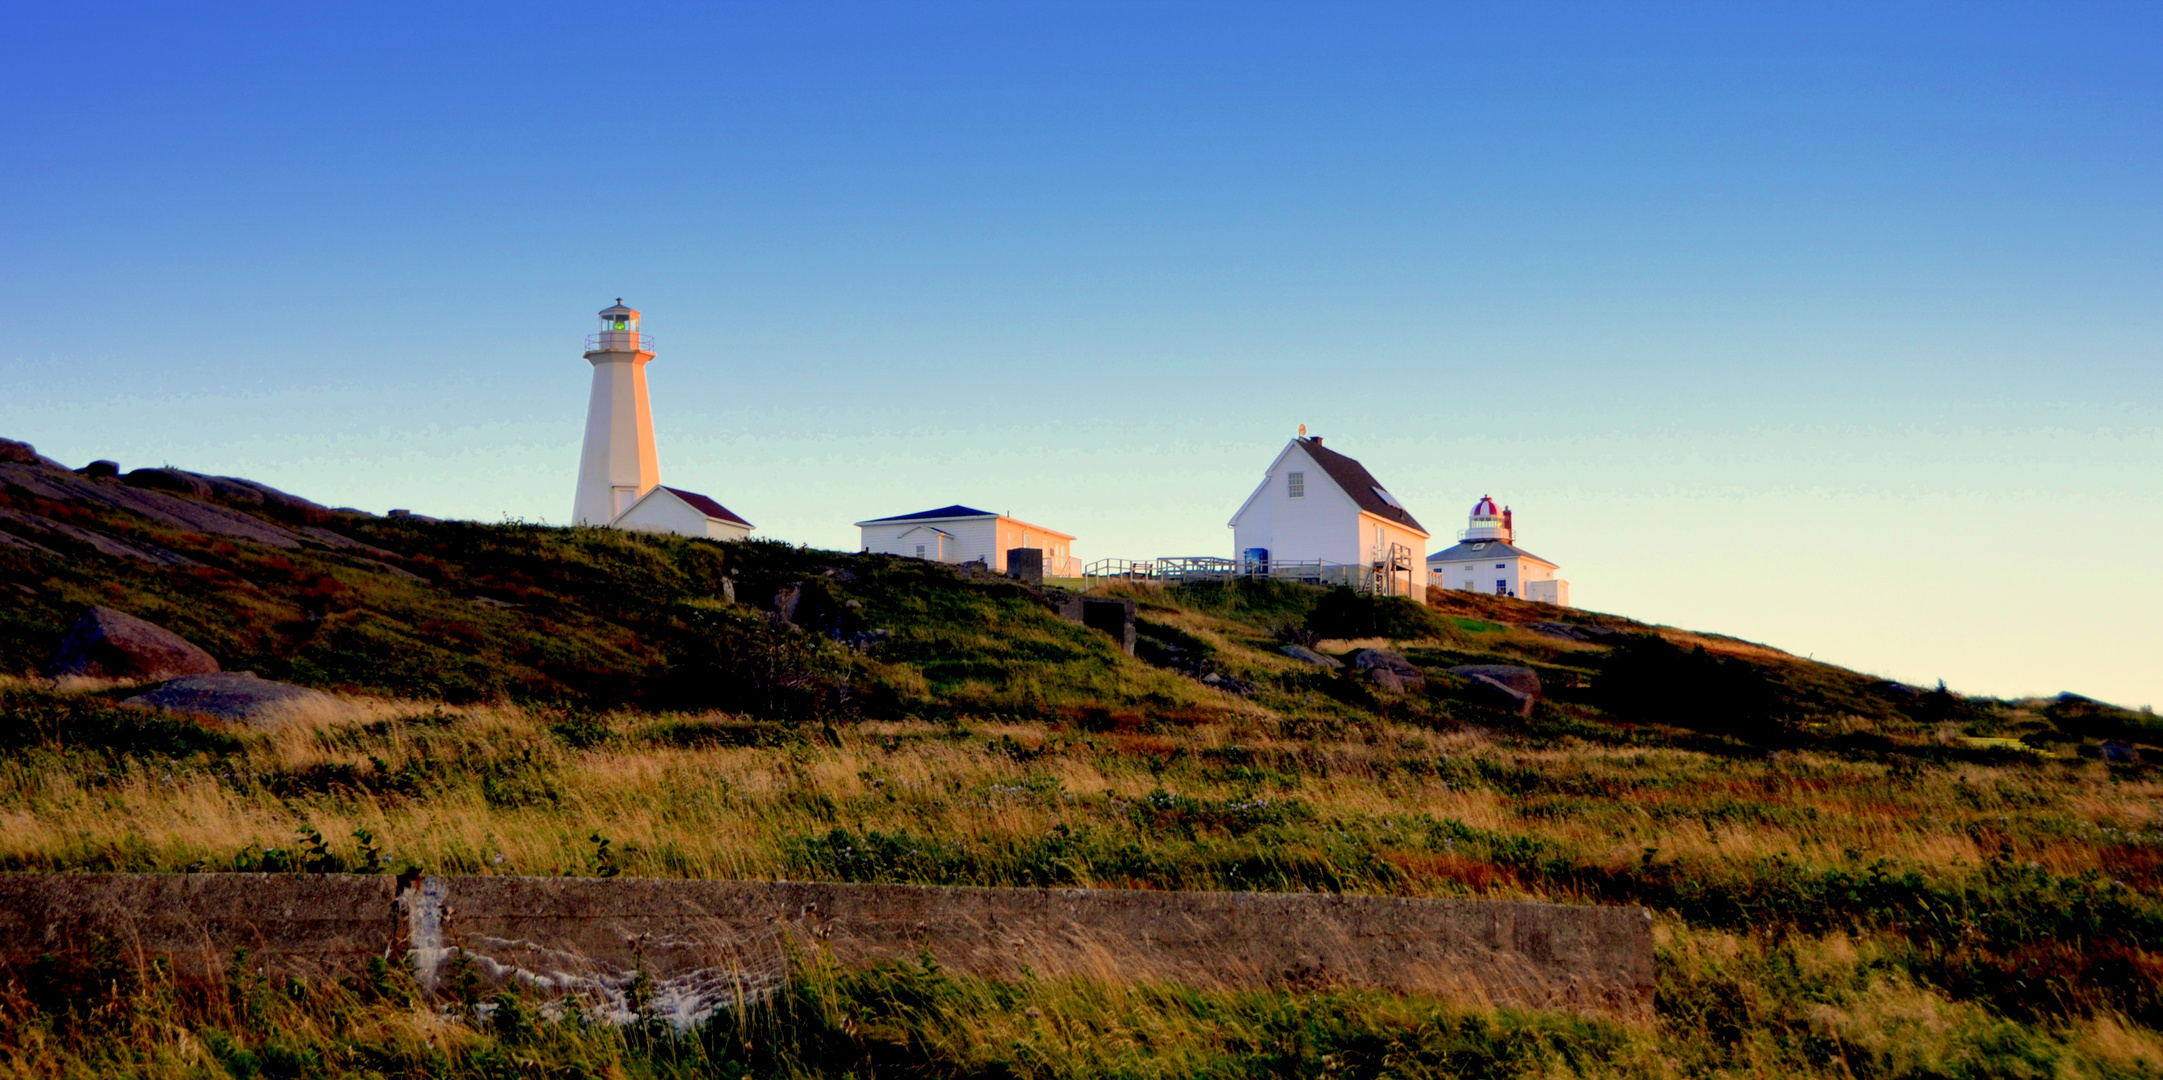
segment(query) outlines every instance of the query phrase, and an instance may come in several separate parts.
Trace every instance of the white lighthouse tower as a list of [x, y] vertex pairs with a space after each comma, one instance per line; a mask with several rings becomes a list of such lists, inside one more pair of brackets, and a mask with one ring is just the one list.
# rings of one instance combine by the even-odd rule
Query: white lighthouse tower
[[601, 330], [588, 338], [585, 358], [593, 364], [591, 395], [573, 514], [573, 524], [608, 526], [660, 482], [645, 368], [654, 357], [652, 337], [639, 331], [640, 313], [623, 305], [620, 297], [616, 304], [600, 312]]

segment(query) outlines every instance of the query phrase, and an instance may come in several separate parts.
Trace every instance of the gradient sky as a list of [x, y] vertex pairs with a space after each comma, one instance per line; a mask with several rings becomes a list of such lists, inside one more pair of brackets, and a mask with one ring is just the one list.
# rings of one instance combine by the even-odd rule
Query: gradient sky
[[853, 549], [852, 521], [961, 501], [1076, 533], [1081, 557], [1231, 554], [1226, 521], [1301, 422], [1365, 463], [1442, 539], [1486, 492], [1515, 507], [1524, 547], [1561, 564], [1580, 606], [1746, 637], [1890, 677], [2004, 696], [2075, 690], [2132, 705], [2163, 704], [2163, 261], [2163, 7], [2132, 4], [909, 4], [862, 5], [7, 5], [0, 117], [0, 430], [74, 466], [94, 458], [250, 476], [331, 504], [485, 519], [568, 519], [590, 369], [579, 353], [597, 310], [622, 295], [661, 342], [650, 373], [664, 480], [713, 495], [778, 539]]

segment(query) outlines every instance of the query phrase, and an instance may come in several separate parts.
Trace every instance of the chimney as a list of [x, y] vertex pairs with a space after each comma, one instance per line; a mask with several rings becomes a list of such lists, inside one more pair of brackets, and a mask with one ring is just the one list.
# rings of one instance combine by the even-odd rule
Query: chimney
[[1309, 442], [1316, 447], [1322, 445], [1323, 439], [1320, 435], [1310, 437]]
[[1504, 542], [1514, 542], [1514, 536], [1511, 510], [1505, 505], [1502, 515], [1502, 533]]

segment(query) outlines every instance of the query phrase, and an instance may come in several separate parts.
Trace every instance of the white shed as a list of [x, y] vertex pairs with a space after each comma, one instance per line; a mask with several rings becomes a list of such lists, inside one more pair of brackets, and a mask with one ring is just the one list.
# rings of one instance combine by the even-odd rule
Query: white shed
[[752, 525], [707, 496], [657, 484], [611, 522], [613, 527], [640, 531], [668, 533], [719, 540], [742, 540], [754, 529]]
[[1360, 462], [1324, 447], [1321, 436], [1293, 439], [1270, 465], [1263, 481], [1231, 520], [1235, 553], [1243, 572], [1359, 585], [1424, 600], [1427, 576], [1421, 557], [1430, 534]]
[[951, 563], [981, 560], [992, 570], [1005, 572], [1007, 550], [1018, 548], [1036, 548], [1044, 552], [1044, 573], [1051, 577], [1079, 577], [1080, 569], [1071, 552], [1074, 536], [1003, 515], [956, 504], [932, 510], [858, 522], [863, 551], [899, 555]]

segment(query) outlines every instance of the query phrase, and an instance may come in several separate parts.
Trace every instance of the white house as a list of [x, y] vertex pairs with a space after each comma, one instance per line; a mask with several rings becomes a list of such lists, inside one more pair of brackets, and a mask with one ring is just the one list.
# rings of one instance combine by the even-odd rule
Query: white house
[[613, 527], [640, 531], [659, 532], [721, 540], [742, 540], [754, 529], [751, 524], [707, 496], [671, 487], [655, 485], [612, 522]]
[[1567, 607], [1570, 603], [1568, 581], [1556, 578], [1557, 565], [1515, 546], [1512, 512], [1506, 507], [1498, 509], [1492, 498], [1484, 496], [1474, 505], [1467, 528], [1455, 546], [1427, 556], [1428, 579], [1441, 587], [1515, 597]]
[[951, 563], [981, 560], [992, 570], [1005, 572], [1007, 550], [1019, 548], [1037, 548], [1044, 552], [1044, 574], [1056, 577], [1080, 577], [1080, 566], [1070, 551], [1074, 536], [1002, 515], [956, 504], [928, 511], [857, 522], [863, 551], [906, 556]]
[[1324, 447], [1322, 437], [1307, 437], [1303, 434], [1289, 443], [1272, 462], [1262, 483], [1231, 518], [1235, 552], [1243, 572], [1288, 579], [1347, 584], [1374, 591], [1424, 599], [1428, 572], [1419, 557], [1431, 536], [1396, 498], [1356, 460]]

